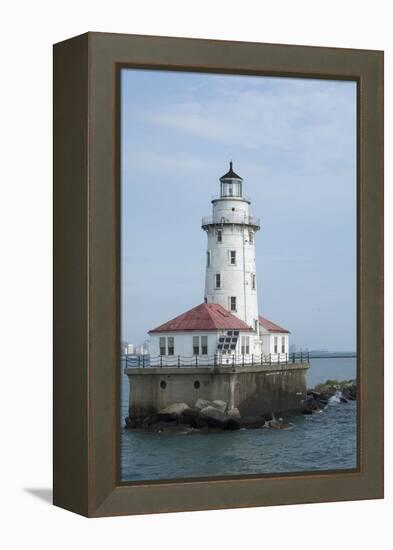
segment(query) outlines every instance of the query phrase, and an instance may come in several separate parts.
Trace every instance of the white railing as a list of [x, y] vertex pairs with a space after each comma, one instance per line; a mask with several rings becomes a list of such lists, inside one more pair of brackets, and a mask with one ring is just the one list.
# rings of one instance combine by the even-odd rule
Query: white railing
[[202, 227], [210, 225], [236, 224], [248, 225], [260, 228], [260, 218], [252, 216], [244, 215], [238, 215], [234, 214], [229, 216], [207, 216], [202, 218]]

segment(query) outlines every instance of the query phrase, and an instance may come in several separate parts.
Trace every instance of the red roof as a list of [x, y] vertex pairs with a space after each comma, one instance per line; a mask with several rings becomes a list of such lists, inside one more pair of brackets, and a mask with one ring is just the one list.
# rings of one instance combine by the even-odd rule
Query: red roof
[[259, 322], [261, 326], [270, 332], [289, 333], [289, 331], [279, 326], [265, 318], [259, 316]]
[[247, 324], [218, 304], [207, 303], [203, 303], [195, 307], [156, 328], [149, 331], [149, 333], [174, 331], [211, 331], [233, 329], [248, 331], [253, 330]]

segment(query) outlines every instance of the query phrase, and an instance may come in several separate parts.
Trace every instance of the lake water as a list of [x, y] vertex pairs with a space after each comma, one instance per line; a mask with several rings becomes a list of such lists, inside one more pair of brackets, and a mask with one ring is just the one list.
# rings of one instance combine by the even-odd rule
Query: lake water
[[[330, 404], [320, 413], [308, 416], [298, 415], [284, 418], [291, 426], [286, 430], [267, 429], [227, 431], [204, 434], [196, 433], [191, 435], [165, 434], [132, 431], [121, 428], [121, 480], [129, 481], [255, 474], [266, 474], [356, 468], [356, 401], [342, 404]], [[356, 358], [337, 358], [310, 359], [311, 365], [307, 376], [309, 388], [328, 379], [346, 380], [356, 378]], [[128, 378], [122, 374], [121, 403], [122, 427], [128, 412]]]

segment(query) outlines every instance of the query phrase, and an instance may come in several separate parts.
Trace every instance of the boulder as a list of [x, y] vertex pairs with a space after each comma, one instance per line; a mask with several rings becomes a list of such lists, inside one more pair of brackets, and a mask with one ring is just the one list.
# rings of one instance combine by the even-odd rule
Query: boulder
[[213, 422], [217, 422], [219, 425], [224, 423], [229, 419], [228, 415], [211, 405], [209, 405], [201, 410], [201, 416], [205, 417], [212, 420]]
[[240, 423], [235, 419], [217, 409], [216, 407], [212, 406], [208, 406], [201, 410], [200, 417], [201, 419], [205, 419], [208, 427], [214, 428], [229, 429], [237, 429], [240, 427]]
[[151, 419], [151, 423], [163, 422], [178, 421], [182, 413], [190, 407], [184, 403], [174, 403], [162, 409], [155, 415]]
[[225, 401], [219, 400], [215, 400], [212, 402], [212, 406], [213, 406], [222, 412], [225, 412], [227, 408], [227, 404]]
[[233, 407], [227, 411], [227, 414], [228, 416], [237, 420], [239, 420], [241, 417], [239, 409], [235, 407]]
[[168, 414], [171, 415], [173, 414], [179, 416], [186, 410], [190, 408], [186, 403], [174, 403], [170, 405], [159, 411], [159, 414], [162, 415]]
[[209, 406], [212, 406], [212, 402], [201, 398], [198, 398], [194, 406], [194, 408], [201, 410]]
[[181, 435], [186, 435], [190, 434], [194, 432], [194, 428], [188, 426], [180, 425], [175, 422], [163, 422], [155, 424], [150, 428], [156, 433], [174, 434]]
[[180, 421], [182, 424], [195, 426], [196, 428], [195, 422], [198, 417], [199, 417], [200, 413], [200, 409], [195, 408], [191, 408], [189, 407], [182, 412], [180, 416]]

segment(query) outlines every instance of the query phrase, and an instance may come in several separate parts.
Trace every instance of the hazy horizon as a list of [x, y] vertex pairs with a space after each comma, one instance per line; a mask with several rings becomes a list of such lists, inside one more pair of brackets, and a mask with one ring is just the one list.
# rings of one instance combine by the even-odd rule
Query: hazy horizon
[[229, 160], [233, 161], [235, 171], [243, 177], [243, 194], [251, 198], [251, 214], [261, 218], [261, 229], [256, 236], [256, 243], [259, 313], [291, 331], [290, 343], [302, 348], [347, 351], [356, 350], [356, 86], [354, 82], [242, 76], [122, 69], [121, 136], [122, 225], [121, 260], [122, 290], [122, 339], [138, 345], [147, 339], [147, 331], [201, 303], [204, 295], [206, 236], [200, 226], [201, 218], [211, 214], [211, 197], [219, 192], [219, 177], [227, 171]]

